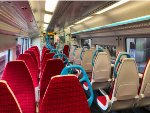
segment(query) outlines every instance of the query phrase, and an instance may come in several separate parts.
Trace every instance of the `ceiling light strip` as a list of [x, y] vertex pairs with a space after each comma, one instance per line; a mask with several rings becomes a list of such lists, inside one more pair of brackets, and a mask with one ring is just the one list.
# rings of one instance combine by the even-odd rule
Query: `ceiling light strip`
[[95, 13], [96, 14], [101, 14], [112, 9], [117, 7], [123, 4], [128, 2], [129, 1], [131, 0], [122, 0], [106, 8]]
[[45, 3], [45, 11], [52, 12], [54, 12], [58, 3], [59, 0], [46, 0]]
[[150, 15], [145, 15], [147, 16], [144, 16], [136, 18], [123, 21], [117, 22], [110, 24], [102, 26], [92, 28], [79, 31], [71, 33], [72, 34], [77, 34], [85, 32], [90, 32], [91, 31], [103, 29], [103, 28], [116, 27], [116, 26], [128, 24], [138, 22], [149, 20], [150, 20]]

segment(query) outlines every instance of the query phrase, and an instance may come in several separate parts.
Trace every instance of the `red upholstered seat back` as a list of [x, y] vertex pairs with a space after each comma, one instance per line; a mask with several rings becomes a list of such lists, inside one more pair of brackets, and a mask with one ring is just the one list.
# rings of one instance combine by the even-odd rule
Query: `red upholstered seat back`
[[44, 53], [43, 53], [41, 62], [43, 62], [43, 60], [46, 54], [51, 52], [49, 51], [51, 50], [45, 49]]
[[35, 48], [37, 53], [38, 53], [38, 57], [40, 58], [40, 52], [38, 47], [37, 46], [33, 46], [30, 48]]
[[40, 113], [90, 113], [90, 110], [87, 101], [86, 96], [80, 83], [76, 76], [59, 76], [61, 77], [56, 76], [52, 78], [51, 81], [50, 81], [42, 101], [40, 105]]
[[23, 112], [24, 113], [34, 113], [36, 112], [35, 105], [35, 94], [34, 87], [31, 76], [24, 61], [21, 61], [17, 60], [19, 61], [14, 61], [8, 62], [6, 66], [2, 76], [2, 80], [8, 81], [7, 82], [8, 84], [12, 90], [18, 101]]
[[36, 57], [38, 63], [38, 67], [40, 67], [40, 59], [39, 54], [38, 54], [36, 49], [34, 48], [30, 48], [27, 50], [31, 51], [29, 50], [34, 51], [34, 53]]
[[20, 54], [18, 58], [18, 60], [22, 60], [25, 61], [26, 64], [29, 70], [33, 81], [34, 87], [37, 87], [38, 85], [38, 71], [36, 67], [35, 63], [31, 55], [27, 53], [23, 54]]
[[34, 53], [34, 51], [29, 50], [31, 51], [28, 50], [24, 52], [27, 53], [31, 55], [36, 65], [37, 70], [38, 68], [38, 73], [39, 71], [38, 63], [36, 57]]
[[22, 113], [21, 109], [13, 93], [7, 84], [6, 81], [0, 80], [0, 113]]
[[64, 67], [64, 64], [62, 60], [58, 59], [52, 59], [48, 60], [45, 67], [43, 72], [41, 76], [40, 85], [40, 102], [43, 97], [49, 82], [49, 81], [51, 78], [52, 77], [56, 75], [59, 75]]
[[68, 58], [69, 56], [69, 48], [70, 50], [69, 45], [65, 45], [63, 50], [63, 54], [65, 54]]
[[43, 55], [45, 51], [45, 50], [49, 50], [44, 46], [42, 49], [42, 57]]
[[41, 66], [41, 70], [42, 72], [46, 64], [48, 59], [52, 59], [55, 54], [56, 53], [46, 53], [43, 59], [43, 61]]

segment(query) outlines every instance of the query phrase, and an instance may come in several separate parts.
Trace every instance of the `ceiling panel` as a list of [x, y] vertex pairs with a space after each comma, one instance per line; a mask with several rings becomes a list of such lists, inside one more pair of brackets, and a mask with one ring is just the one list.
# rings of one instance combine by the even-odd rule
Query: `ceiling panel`
[[94, 13], [96, 11], [104, 8], [116, 2], [117, 1], [60, 1], [58, 4], [58, 5], [54, 13], [52, 20], [49, 25], [48, 30], [49, 31], [53, 30], [54, 28], [55, 27], [64, 28], [62, 27], [67, 26], [87, 16]]
[[26, 35], [26, 36], [30, 35], [32, 37], [36, 35], [38, 35], [38, 29], [32, 13], [32, 9], [31, 11], [30, 6], [28, 2], [29, 1], [0, 1], [0, 24], [1, 22], [0, 29], [0, 33], [4, 34], [8, 33], [6, 34], [17, 35]]
[[39, 32], [43, 32], [44, 17], [45, 11], [45, 0], [36, 0], [38, 1], [29, 0], [30, 5], [32, 10], [37, 24], [39, 31]]

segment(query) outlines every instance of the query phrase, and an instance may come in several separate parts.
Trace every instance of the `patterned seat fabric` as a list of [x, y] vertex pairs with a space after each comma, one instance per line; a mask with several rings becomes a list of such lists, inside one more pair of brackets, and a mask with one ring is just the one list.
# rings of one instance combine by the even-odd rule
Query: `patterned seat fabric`
[[45, 50], [49, 50], [44, 46], [42, 49], [42, 57], [43, 55]]
[[46, 54], [51, 52], [49, 51], [51, 50], [45, 49], [42, 55], [42, 59], [41, 62], [43, 62], [43, 60]]
[[39, 58], [40, 60], [40, 52], [38, 47], [37, 46], [33, 46], [30, 48], [35, 48]]
[[31, 76], [24, 61], [21, 61], [17, 60], [19, 61], [14, 61], [8, 62], [6, 66], [2, 76], [2, 80], [8, 81], [7, 82], [8, 84], [12, 90], [17, 99], [19, 104], [22, 109], [23, 113], [34, 113], [36, 112], [35, 105], [36, 107], [35, 102], [35, 98], [34, 87]]
[[38, 74], [40, 72], [37, 59], [35, 54], [34, 51], [29, 50], [31, 51], [28, 50], [24, 52], [27, 53], [31, 55], [36, 65], [37, 70], [38, 68]]
[[3, 80], [0, 80], [0, 113], [22, 113], [21, 109], [14, 94], [13, 93], [10, 88], [7, 84], [7, 82]]
[[46, 53], [43, 59], [43, 61], [41, 67], [41, 72], [42, 72], [46, 64], [48, 59], [52, 59], [55, 54], [56, 53]]
[[40, 67], [40, 58], [38, 53], [36, 49], [34, 48], [30, 48], [27, 50], [31, 51], [29, 50], [34, 51], [34, 53], [36, 57], [38, 63], [38, 67]]
[[40, 105], [40, 113], [90, 113], [90, 110], [87, 101], [86, 96], [81, 85], [79, 81], [75, 76], [68, 75], [66, 76], [56, 76], [51, 79], [51, 81], [50, 81], [42, 101]]
[[64, 67], [64, 64], [62, 60], [58, 59], [52, 59], [48, 60], [45, 67], [43, 72], [41, 76], [40, 85], [40, 101], [41, 101], [43, 97], [49, 82], [51, 78], [52, 77], [56, 75], [59, 75]]
[[25, 61], [26, 64], [29, 70], [32, 77], [33, 83], [35, 88], [36, 87], [38, 86], [38, 71], [36, 67], [35, 63], [31, 55], [26, 53], [24, 54], [20, 54], [18, 58], [18, 60], [22, 60]]

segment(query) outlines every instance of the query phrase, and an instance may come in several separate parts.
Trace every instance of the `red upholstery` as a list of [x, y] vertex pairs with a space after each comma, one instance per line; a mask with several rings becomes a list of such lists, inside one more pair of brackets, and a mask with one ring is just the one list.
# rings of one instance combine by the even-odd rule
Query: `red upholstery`
[[90, 110], [87, 101], [86, 96], [80, 83], [76, 76], [65, 76], [57, 77], [59, 76], [52, 78], [51, 81], [50, 81], [43, 99], [42, 103], [40, 105], [40, 113], [90, 113]]
[[38, 47], [37, 46], [33, 46], [30, 48], [35, 48], [37, 53], [38, 53], [38, 57], [40, 58], [40, 52]]
[[68, 58], [69, 56], [69, 48], [70, 50], [69, 45], [65, 45], [63, 50], [63, 54], [65, 54]]
[[40, 71], [39, 70], [38, 63], [36, 57], [34, 53], [34, 51], [29, 50], [31, 51], [28, 50], [24, 52], [27, 53], [31, 55], [35, 63], [37, 68], [38, 68], [38, 74]]
[[97, 99], [105, 106], [107, 101], [105, 96], [99, 96]]
[[38, 63], [38, 67], [40, 67], [40, 59], [39, 54], [38, 54], [36, 49], [34, 48], [30, 48], [27, 50], [31, 51], [29, 50], [34, 51], [34, 53], [36, 57]]
[[0, 113], [22, 113], [19, 105], [14, 95], [9, 87], [6, 82], [7, 81], [0, 80]]
[[37, 69], [34, 61], [31, 55], [27, 53], [23, 54], [20, 54], [18, 58], [18, 60], [22, 60], [25, 61], [26, 64], [29, 70], [33, 81], [34, 87], [37, 87], [38, 85], [38, 67]]
[[52, 77], [56, 75], [59, 75], [64, 67], [64, 62], [63, 64], [62, 60], [58, 59], [52, 59], [48, 60], [45, 67], [43, 72], [41, 76], [40, 83], [40, 102], [43, 97], [49, 82], [49, 81], [51, 78]]
[[47, 49], [48, 50], [45, 46], [42, 48], [42, 55], [40, 56], [43, 56], [45, 50]]
[[55, 54], [56, 53], [46, 53], [43, 59], [43, 61], [41, 66], [41, 70], [42, 72], [46, 64], [48, 59], [52, 59]]
[[14, 94], [16, 97], [19, 103], [21, 108], [22, 108], [23, 113], [34, 113], [36, 112], [35, 105], [36, 107], [35, 102], [35, 94], [34, 87], [31, 76], [24, 61], [21, 61], [17, 60], [19, 61], [14, 61], [8, 62], [2, 76], [2, 80], [8, 81], [7, 82], [8, 84], [14, 93]]
[[41, 62], [43, 62], [44, 56], [45, 58], [46, 53], [50, 53], [50, 50], [46, 49], [45, 49], [44, 53], [43, 53]]

